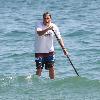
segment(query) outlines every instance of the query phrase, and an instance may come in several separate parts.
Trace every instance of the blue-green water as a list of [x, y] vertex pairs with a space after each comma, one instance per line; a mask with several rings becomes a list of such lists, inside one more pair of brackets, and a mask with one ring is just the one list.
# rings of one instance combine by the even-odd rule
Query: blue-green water
[[[0, 0], [0, 100], [100, 100], [100, 1], [98, 0], [41, 0]], [[55, 65], [55, 80], [50, 80], [48, 76], [48, 71], [44, 70], [40, 78], [35, 75], [35, 71], [36, 71], [35, 67], [34, 56], [34, 30], [35, 22], [42, 19], [42, 14], [46, 11], [50, 11], [52, 15], [52, 20], [58, 25], [65, 43], [65, 47], [68, 49], [70, 57], [74, 65], [81, 77], [77, 77], [77, 76], [72, 67], [68, 61], [68, 59], [64, 56], [62, 51], [59, 45], [55, 40], [56, 60]]]

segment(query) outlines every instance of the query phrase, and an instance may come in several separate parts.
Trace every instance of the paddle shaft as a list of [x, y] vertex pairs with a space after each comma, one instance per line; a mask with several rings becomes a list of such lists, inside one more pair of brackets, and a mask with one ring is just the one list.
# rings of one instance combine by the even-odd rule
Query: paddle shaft
[[[78, 77], [79, 75], [77, 71], [69, 57], [68, 54], [66, 56], [68, 59], [74, 70], [77, 75]], [[54, 33], [56, 38], [62, 49], [63, 51], [64, 49], [62, 45], [61, 42], [58, 37], [54, 30], [52, 30]]]
[[74, 70], [78, 76], [79, 76], [79, 75], [73, 64], [68, 55], [67, 56], [67, 57]]

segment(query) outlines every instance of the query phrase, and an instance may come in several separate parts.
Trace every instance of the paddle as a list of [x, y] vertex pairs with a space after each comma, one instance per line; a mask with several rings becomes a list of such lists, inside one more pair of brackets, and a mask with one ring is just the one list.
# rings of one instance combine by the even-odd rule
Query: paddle
[[[66, 56], [68, 59], [74, 70], [77, 75], [78, 77], [79, 75], [77, 71], [69, 57], [68, 54]], [[57, 35], [54, 30], [52, 30], [54, 33], [56, 38], [62, 49], [63, 50], [65, 49], [63, 48], [61, 43]]]

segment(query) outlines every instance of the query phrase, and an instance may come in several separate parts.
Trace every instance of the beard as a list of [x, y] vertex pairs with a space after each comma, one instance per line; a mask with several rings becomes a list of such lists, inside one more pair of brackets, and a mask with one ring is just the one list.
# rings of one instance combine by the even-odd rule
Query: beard
[[50, 21], [44, 21], [44, 23], [43, 21], [44, 25], [49, 26], [50, 25]]

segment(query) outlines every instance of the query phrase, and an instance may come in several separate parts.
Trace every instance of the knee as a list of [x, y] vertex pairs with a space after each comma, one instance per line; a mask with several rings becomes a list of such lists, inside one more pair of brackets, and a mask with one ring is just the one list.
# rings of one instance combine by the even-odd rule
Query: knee
[[54, 63], [48, 62], [45, 64], [45, 69], [49, 69], [53, 67], [54, 65]]

